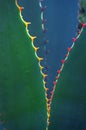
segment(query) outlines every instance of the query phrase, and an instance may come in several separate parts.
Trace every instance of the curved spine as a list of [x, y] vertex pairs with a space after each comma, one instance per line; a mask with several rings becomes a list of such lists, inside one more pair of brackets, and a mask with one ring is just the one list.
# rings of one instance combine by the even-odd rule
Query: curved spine
[[[46, 100], [47, 114], [47, 123], [46, 130], [48, 130], [48, 127], [50, 123], [49, 119], [50, 121], [50, 107], [49, 100], [47, 92], [48, 92], [49, 88], [47, 88], [46, 83], [44, 80], [44, 85], [46, 96]], [[47, 29], [45, 28], [45, 24], [47, 20], [45, 19], [44, 18], [44, 12], [47, 7], [45, 5], [43, 8], [42, 4], [43, 0], [39, 0], [39, 4], [41, 11], [41, 19], [42, 23], [41, 28], [42, 26], [43, 33], [46, 33]], [[46, 44], [48, 43], [48, 40], [47, 40], [43, 42], [45, 43], [43, 44]], [[46, 46], [44, 45], [45, 47], [46, 49]], [[45, 76], [44, 79], [46, 78]], [[46, 50], [46, 52], [47, 52], [47, 51]], [[48, 76], [48, 75], [47, 74], [47, 76]]]
[[86, 23], [82, 23], [82, 27], [80, 32], [77, 37], [72, 39], [73, 41], [72, 45], [70, 46], [72, 47], [67, 48], [68, 51], [66, 55], [65, 59], [61, 60], [62, 64], [59, 70], [57, 70], [57, 74], [56, 79], [53, 83], [53, 90], [51, 92], [51, 96], [49, 100], [50, 108], [51, 108], [52, 101], [53, 99], [54, 93], [56, 89], [56, 86], [58, 82], [59, 78], [64, 67], [64, 65], [68, 58], [70, 53], [74, 47], [76, 42], [80, 36], [83, 31], [84, 27], [86, 27]]
[[[46, 108], [47, 109], [48, 102], [47, 104], [48, 100], [47, 95], [48, 88], [46, 87], [46, 83], [45, 79], [48, 75], [44, 73], [43, 72], [44, 66], [41, 65], [41, 61], [44, 59], [40, 57], [37, 55], [37, 51], [41, 48], [35, 46], [34, 44], [34, 40], [38, 37], [36, 36], [32, 36], [29, 31], [28, 27], [31, 23], [32, 22], [28, 22], [23, 19], [22, 12], [24, 8], [24, 7], [19, 6], [18, 4], [18, 0], [15, 0], [15, 3], [19, 11], [19, 13], [20, 17], [26, 28], [27, 35], [28, 35], [31, 40], [32, 46], [35, 52], [35, 55], [38, 61], [39, 69], [40, 67], [40, 72], [42, 76], [43, 80], [43, 85], [45, 92]], [[46, 127], [46, 130], [48, 130], [48, 127]], [[48, 109], [47, 111], [47, 116], [48, 114]], [[47, 120], [48, 120], [48, 119], [47, 118]], [[48, 124], [48, 123], [47, 122], [47, 124]]]
[[[72, 38], [72, 42], [73, 42], [70, 48], [69, 46], [67, 49], [67, 53], [65, 58], [61, 60], [61, 64], [62, 63], [60, 68], [61, 69], [57, 70], [57, 74], [56, 79], [53, 83], [53, 90], [49, 93], [51, 93], [51, 95], [50, 99], [47, 99], [47, 112], [48, 110], [47, 115], [47, 128], [48, 127], [50, 123], [49, 119], [50, 121], [50, 112], [52, 101], [56, 87], [58, 80], [62, 71], [64, 67], [64, 65], [68, 58], [70, 53], [74, 46], [76, 42], [80, 36], [83, 30], [83, 29], [86, 25], [86, 23], [82, 23], [81, 25], [82, 25], [79, 31], [77, 36], [74, 38]], [[44, 20], [44, 13], [45, 7], [42, 6], [42, 4], [43, 0], [39, 0], [39, 5], [42, 11], [41, 12], [42, 27], [43, 32], [45, 29], [46, 31], [45, 27], [45, 24], [46, 20]], [[48, 128], [45, 129], [47, 130]]]

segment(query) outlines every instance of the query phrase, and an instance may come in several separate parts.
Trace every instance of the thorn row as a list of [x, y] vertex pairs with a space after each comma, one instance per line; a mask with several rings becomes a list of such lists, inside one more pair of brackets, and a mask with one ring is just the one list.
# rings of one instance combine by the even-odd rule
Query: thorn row
[[[26, 31], [31, 40], [32, 44], [33, 49], [34, 47], [35, 52], [38, 62], [40, 70], [41, 73], [43, 78], [43, 82], [45, 93], [45, 97], [47, 104], [48, 102], [47, 94], [48, 88], [46, 87], [46, 83], [45, 79], [48, 75], [42, 72], [44, 71], [41, 71], [45, 68], [39, 63], [44, 59], [42, 58], [37, 55], [37, 51], [39, 50], [39, 47], [37, 47], [34, 45], [34, 41], [37, 37], [36, 36], [32, 36], [29, 34], [28, 25], [32, 23], [31, 22], [27, 22], [23, 19], [22, 14], [21, 12], [23, 8], [18, 5], [17, 0], [16, 1], [16, 6], [18, 7], [20, 14], [21, 19], [23, 23], [24, 23], [26, 27]], [[49, 113], [47, 113], [48, 118], [49, 117]], [[47, 44], [47, 41], [46, 42]]]
[[[63, 58], [61, 61], [62, 64], [60, 69], [58, 71], [57, 69], [57, 74], [56, 79], [53, 83], [53, 91], [52, 89], [51, 94], [48, 104], [49, 102], [49, 105], [48, 110], [49, 114], [50, 115], [50, 110], [52, 101], [56, 87], [58, 80], [60, 76], [61, 72], [63, 69], [65, 63], [68, 58], [70, 52], [73, 47], [74, 47], [75, 43], [81, 34], [83, 30], [84, 27], [86, 27], [86, 23], [83, 23], [82, 26], [82, 28], [80, 32], [79, 36], [75, 37], [77, 38], [72, 38], [73, 43], [72, 46], [67, 48], [68, 51], [64, 60]], [[49, 116], [49, 118], [51, 117]]]

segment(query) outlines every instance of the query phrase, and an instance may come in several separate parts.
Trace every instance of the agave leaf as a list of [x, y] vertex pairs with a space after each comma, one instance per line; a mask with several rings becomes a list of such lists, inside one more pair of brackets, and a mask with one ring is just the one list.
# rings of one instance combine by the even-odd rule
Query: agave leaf
[[46, 106], [44, 92], [42, 79], [38, 65], [38, 62], [35, 55], [34, 50], [32, 47], [32, 42], [28, 35], [27, 35], [24, 23], [20, 20], [19, 12], [15, 4], [15, 0], [11, 1], [12, 0], [5, 1], [1, 0], [0, 3], [0, 62], [0, 112], [0, 119], [3, 125], [9, 130], [44, 130], [46, 125]]
[[86, 115], [86, 68], [85, 70], [86, 64], [86, 29], [85, 27], [80, 37], [77, 41], [75, 45], [73, 50], [71, 52], [69, 58], [65, 64], [64, 68], [61, 74], [61, 76], [57, 84], [55, 94], [53, 99], [51, 113], [52, 113], [51, 120], [50, 130], [54, 129], [55, 130], [59, 129], [60, 130], [78, 130], [82, 130], [86, 128], [86, 119], [85, 121]]

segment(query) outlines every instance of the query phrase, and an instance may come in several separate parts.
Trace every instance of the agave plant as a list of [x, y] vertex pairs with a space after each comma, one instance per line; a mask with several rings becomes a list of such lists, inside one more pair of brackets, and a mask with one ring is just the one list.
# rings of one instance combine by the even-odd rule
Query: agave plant
[[11, 0], [6, 1], [0, 0], [0, 21], [1, 25], [0, 32], [0, 58], [1, 62], [0, 67], [0, 130], [58, 130], [84, 130], [86, 127], [86, 122], [85, 118], [86, 114], [86, 97], [85, 93], [86, 91], [85, 70], [86, 62], [85, 58], [86, 26], [86, 0], [79, 0], [81, 1], [73, 0], [72, 1], [66, 0], [67, 1], [59, 0], [50, 1], [40, 0], [15, 0], [11, 1]]

